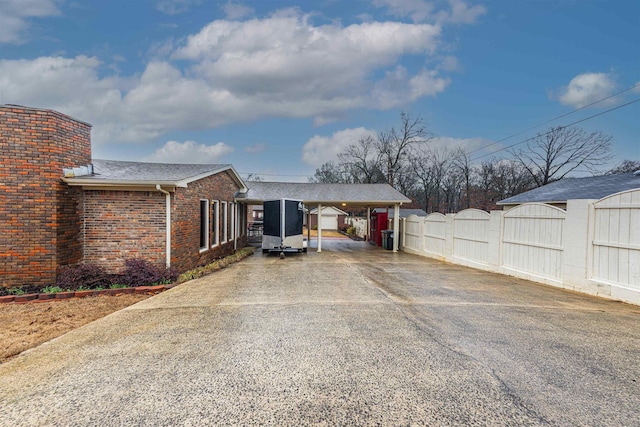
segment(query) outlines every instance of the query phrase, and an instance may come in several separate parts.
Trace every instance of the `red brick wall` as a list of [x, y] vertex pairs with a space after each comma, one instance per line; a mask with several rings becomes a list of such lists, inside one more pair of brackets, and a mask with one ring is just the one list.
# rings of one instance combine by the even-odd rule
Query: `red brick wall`
[[[131, 258], [144, 258], [163, 266], [166, 261], [166, 202], [165, 195], [159, 192], [91, 190], [84, 190], [84, 262], [103, 266], [110, 272], [116, 273], [122, 270], [125, 260]], [[232, 252], [234, 246], [229, 234], [229, 242], [212, 247], [211, 235], [209, 247], [206, 251], [200, 251], [200, 199], [209, 200], [209, 220], [213, 219], [213, 200], [232, 202], [234, 195], [238, 188], [230, 176], [225, 172], [188, 184], [188, 188], [178, 188], [171, 196], [172, 265], [181, 272], [210, 263]], [[238, 240], [237, 248], [246, 246], [246, 234]], [[222, 220], [218, 225], [218, 232], [221, 233]], [[227, 222], [230, 228], [231, 220], [230, 216]]]
[[125, 259], [142, 258], [164, 266], [166, 259], [166, 230], [165, 195], [158, 192], [128, 191], [84, 190], [84, 262], [102, 266], [112, 273], [118, 273], [123, 269]]
[[0, 286], [17, 286], [26, 284], [43, 285], [54, 283], [57, 267], [78, 262], [81, 258], [80, 213], [78, 209], [81, 199], [81, 191], [68, 188], [61, 180], [64, 168], [85, 166], [91, 163], [90, 125], [54, 111], [12, 106], [0, 106], [0, 215]]
[[[213, 207], [212, 200], [232, 202], [238, 187], [228, 173], [223, 172], [189, 184], [187, 188], [178, 188], [172, 202], [172, 263], [179, 271], [184, 271], [210, 263], [223, 256], [230, 254], [233, 250], [233, 241], [231, 240], [224, 244], [220, 243], [217, 247], [211, 248], [211, 241], [208, 250], [200, 252], [200, 199], [209, 200], [209, 219], [213, 218]], [[237, 248], [246, 247], [246, 232], [244, 237], [238, 240]], [[221, 227], [223, 211], [220, 206], [220, 219], [218, 229], [219, 235], [223, 236]], [[230, 216], [228, 221], [229, 227], [231, 223]], [[231, 211], [228, 207], [228, 216]]]

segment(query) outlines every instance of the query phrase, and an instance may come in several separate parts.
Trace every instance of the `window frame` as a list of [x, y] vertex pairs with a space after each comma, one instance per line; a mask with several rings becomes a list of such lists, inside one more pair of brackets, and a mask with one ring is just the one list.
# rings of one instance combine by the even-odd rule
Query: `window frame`
[[210, 222], [212, 226], [212, 233], [213, 235], [211, 239], [211, 247], [214, 248], [220, 245], [220, 228], [219, 224], [220, 218], [220, 200], [211, 200], [211, 205], [212, 213], [213, 217]]
[[210, 223], [209, 204], [209, 200], [205, 199], [200, 199], [199, 204], [200, 212], [199, 245], [199, 252], [201, 253], [206, 251], [209, 249], [210, 231]]
[[222, 209], [222, 213], [221, 218], [223, 227], [222, 228], [222, 236], [221, 243], [223, 244], [227, 242], [228, 240], [228, 202], [226, 201], [221, 201]]

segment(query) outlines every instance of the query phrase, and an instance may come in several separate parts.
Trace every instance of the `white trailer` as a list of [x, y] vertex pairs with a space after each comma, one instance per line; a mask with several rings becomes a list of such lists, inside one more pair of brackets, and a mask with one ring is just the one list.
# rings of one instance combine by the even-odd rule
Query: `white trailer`
[[307, 252], [307, 242], [303, 234], [304, 208], [302, 201], [289, 199], [279, 199], [275, 200], [264, 201], [262, 249], [263, 253], [278, 252], [282, 258], [285, 252]]

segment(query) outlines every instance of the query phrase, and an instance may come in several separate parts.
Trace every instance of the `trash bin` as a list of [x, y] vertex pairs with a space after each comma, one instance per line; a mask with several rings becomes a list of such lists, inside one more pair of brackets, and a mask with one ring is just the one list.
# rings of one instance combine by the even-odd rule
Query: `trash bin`
[[387, 245], [386, 249], [391, 250], [393, 250], [393, 246], [394, 232], [393, 230], [387, 230]]
[[389, 249], [388, 245], [389, 235], [390, 230], [381, 230], [382, 244], [382, 247], [385, 249]]

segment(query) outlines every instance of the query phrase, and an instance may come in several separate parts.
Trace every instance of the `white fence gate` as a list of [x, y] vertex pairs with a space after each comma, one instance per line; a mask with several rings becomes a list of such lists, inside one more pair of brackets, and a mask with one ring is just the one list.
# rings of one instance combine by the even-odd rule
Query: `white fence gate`
[[489, 240], [489, 233], [490, 213], [476, 209], [467, 209], [455, 214], [453, 221], [453, 255], [458, 258], [486, 265], [488, 252]]
[[594, 204], [594, 227], [593, 252], [592, 279], [600, 282], [627, 287], [640, 292], [640, 190], [632, 190], [615, 194], [602, 199]]
[[516, 207], [504, 213], [503, 246], [503, 256], [502, 263], [504, 267], [511, 269], [528, 273], [555, 280], [562, 281], [562, 256], [563, 250], [562, 241], [563, 227], [566, 215], [564, 210], [546, 204], [531, 203]]

